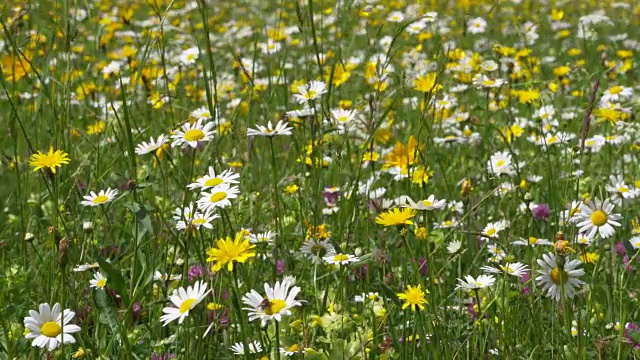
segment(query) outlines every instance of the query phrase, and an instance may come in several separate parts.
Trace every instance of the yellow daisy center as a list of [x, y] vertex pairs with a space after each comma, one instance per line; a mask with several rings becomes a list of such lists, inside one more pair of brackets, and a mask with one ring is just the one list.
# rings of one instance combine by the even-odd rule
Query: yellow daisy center
[[533, 237], [529, 237], [529, 244], [532, 244], [533, 245], [537, 243], [538, 242], [538, 238]]
[[564, 285], [568, 280], [568, 275], [565, 271], [560, 269], [556, 266], [550, 273], [550, 277], [553, 282], [558, 285]]
[[193, 225], [202, 225], [206, 223], [208, 221], [204, 218], [197, 218], [199, 219], [194, 219], [192, 222]]
[[97, 281], [96, 286], [99, 288], [104, 288], [106, 285], [107, 281], [106, 279], [102, 279]]
[[433, 204], [432, 202], [427, 200], [423, 200], [422, 203], [424, 207], [428, 207], [432, 205]]
[[502, 167], [505, 163], [505, 160], [500, 160], [496, 162], [496, 166], [498, 167]]
[[110, 199], [105, 195], [100, 195], [96, 197], [91, 201], [95, 204], [101, 204], [106, 202]]
[[492, 235], [496, 234], [497, 230], [494, 228], [492, 228], [488, 230], [487, 229], [486, 234], [489, 236], [494, 236]]
[[344, 254], [339, 254], [333, 257], [335, 262], [340, 262], [348, 260], [348, 256]]
[[625, 193], [629, 192], [629, 189], [625, 186], [621, 186], [623, 187], [619, 187], [618, 190], [621, 193]]
[[604, 225], [607, 223], [608, 217], [606, 213], [601, 210], [597, 210], [592, 213], [590, 217], [591, 221], [595, 226], [599, 227]]
[[62, 331], [62, 329], [59, 323], [53, 321], [49, 321], [44, 323], [41, 327], [41, 331], [42, 335], [53, 338], [58, 336]]
[[317, 93], [315, 90], [311, 90], [309, 91], [304, 95], [306, 99], [311, 99], [315, 97]]
[[613, 86], [609, 91], [609, 92], [611, 95], [615, 95], [621, 93], [623, 90], [624, 89], [620, 86]]
[[224, 180], [220, 178], [211, 178], [207, 180], [206, 180], [204, 184], [205, 186], [209, 187], [213, 187], [218, 185], [224, 182]]
[[184, 139], [188, 141], [197, 141], [202, 140], [205, 136], [204, 132], [202, 130], [196, 129], [192, 129], [187, 131], [186, 131], [184, 135]]
[[212, 194], [209, 199], [211, 203], [216, 203], [225, 199], [226, 199], [227, 196], [226, 192], [217, 192], [213, 194]]
[[276, 314], [283, 310], [287, 305], [286, 301], [279, 299], [272, 299], [274, 300], [269, 300], [269, 304], [267, 308], [264, 310], [265, 314], [271, 315]]
[[188, 299], [184, 301], [183, 302], [179, 309], [181, 314], [182, 314], [192, 309], [192, 308], [194, 304], [197, 300], [195, 299]]

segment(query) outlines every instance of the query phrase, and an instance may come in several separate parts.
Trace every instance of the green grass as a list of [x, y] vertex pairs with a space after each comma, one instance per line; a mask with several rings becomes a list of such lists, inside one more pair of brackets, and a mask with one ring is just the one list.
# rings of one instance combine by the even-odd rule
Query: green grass
[[[14, 2], [0, 7], [2, 76], [0, 102], [1, 150], [0, 225], [0, 359], [70, 358], [107, 359], [225, 359], [229, 358], [414, 359], [629, 359], [638, 357], [640, 345], [637, 274], [640, 128], [637, 123], [640, 7], [632, 1], [575, 1], [540, 3], [536, 1], [435, 1], [423, 6], [401, 1], [228, 1], [73, 1]], [[186, 187], [211, 169], [238, 173], [239, 194], [225, 207], [213, 208], [212, 228], [179, 229], [175, 210], [208, 199], [221, 188], [191, 190]], [[23, 321], [44, 302], [76, 312], [70, 323], [80, 327], [72, 343], [62, 344], [51, 352], [32, 345]], [[615, 209], [605, 209], [608, 221], [621, 214], [612, 236], [595, 235], [588, 246], [581, 242], [576, 221], [561, 221], [564, 212], [595, 199], [616, 201]], [[278, 321], [250, 321], [244, 296], [254, 290], [261, 296], [278, 281], [299, 289], [296, 305]], [[136, 155], [137, 145], [196, 123], [195, 110], [216, 115], [204, 118], [216, 132], [210, 141], [200, 141], [197, 147], [166, 145], [145, 155]], [[191, 287], [199, 279], [211, 290], [181, 323], [159, 321], [174, 289]], [[581, 284], [551, 299], [537, 280], [544, 253], [559, 259], [551, 278], [563, 284], [562, 268], [579, 261]], [[258, 242], [241, 260], [212, 272], [220, 239], [241, 240], [270, 231], [272, 242]], [[443, 209], [419, 210], [403, 225], [384, 226], [377, 217], [405, 204], [405, 195], [418, 202], [432, 196], [447, 203]], [[524, 279], [503, 273], [493, 274], [493, 283], [473, 292], [457, 288], [460, 279], [486, 274], [482, 267], [518, 262], [529, 267]], [[326, 241], [337, 253], [355, 257], [353, 262], [341, 266], [314, 261], [300, 249], [311, 241]], [[55, 169], [34, 170], [29, 160], [51, 148], [65, 152], [71, 160]], [[270, 122], [287, 124], [291, 135], [247, 137], [247, 131]], [[397, 295], [419, 285], [429, 293], [416, 312]], [[311, 81], [323, 81], [327, 91], [302, 104], [294, 97]], [[84, 196], [110, 188], [119, 192], [100, 206], [83, 206]], [[487, 164], [497, 155], [511, 159], [502, 175]], [[257, 354], [235, 355], [232, 347], [253, 344], [261, 345]], [[281, 303], [267, 301], [256, 306], [259, 312], [278, 313]], [[354, 119], [342, 124], [335, 115], [338, 109], [357, 111]], [[532, 238], [549, 240], [550, 245], [520, 246], [513, 241]], [[504, 82], [496, 87], [476, 85], [483, 75]], [[89, 287], [97, 272], [107, 279], [105, 288]], [[481, 16], [487, 29], [476, 34], [472, 21]], [[167, 281], [153, 279], [155, 271], [181, 278]], [[488, 225], [502, 221], [507, 225], [494, 236]], [[403, 12], [405, 19], [393, 23], [394, 11]], [[73, 271], [82, 264], [95, 264], [84, 271]], [[311, 115], [291, 112], [308, 108]]]

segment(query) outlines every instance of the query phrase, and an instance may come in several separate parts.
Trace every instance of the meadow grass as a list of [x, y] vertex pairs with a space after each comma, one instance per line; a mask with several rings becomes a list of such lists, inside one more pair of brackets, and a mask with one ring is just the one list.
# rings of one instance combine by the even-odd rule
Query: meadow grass
[[0, 4], [1, 41], [0, 124], [7, 131], [0, 139], [0, 200], [0, 359], [179, 359], [630, 359], [640, 356], [637, 259], [640, 247], [639, 196], [638, 53], [640, 49], [640, 6], [633, 1], [350, 0], [328, 1], [43, 0]]

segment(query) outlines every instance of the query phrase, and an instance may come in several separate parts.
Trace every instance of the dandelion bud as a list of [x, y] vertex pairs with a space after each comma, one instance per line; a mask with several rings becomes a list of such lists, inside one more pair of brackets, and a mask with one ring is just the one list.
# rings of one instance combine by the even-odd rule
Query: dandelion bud
[[575, 250], [571, 248], [571, 246], [569, 242], [565, 240], [559, 240], [555, 242], [554, 247], [554, 248], [556, 252], [559, 256], [563, 257], [569, 254], [570, 253], [575, 253]]
[[473, 188], [471, 180], [464, 180], [461, 185], [461, 195], [464, 196], [468, 196], [473, 190]]
[[67, 263], [68, 257], [68, 250], [69, 240], [66, 238], [62, 238], [64, 239], [61, 239], [58, 245], [58, 255], [61, 265], [65, 265]]

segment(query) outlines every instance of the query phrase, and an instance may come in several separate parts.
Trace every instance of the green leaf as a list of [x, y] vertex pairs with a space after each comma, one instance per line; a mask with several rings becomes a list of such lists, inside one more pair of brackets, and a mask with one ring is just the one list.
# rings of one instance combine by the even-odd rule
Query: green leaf
[[111, 288], [116, 291], [118, 295], [120, 295], [125, 305], [129, 306], [129, 295], [127, 287], [124, 278], [120, 272], [114, 268], [112, 264], [108, 262], [102, 257], [98, 257], [98, 262], [101, 269], [106, 273], [107, 281], [107, 286]]
[[379, 289], [379, 292], [382, 292], [386, 297], [388, 299], [394, 302], [397, 306], [401, 306], [401, 303], [397, 296], [396, 292], [395, 292], [390, 288], [384, 284], [382, 283], [378, 283], [374, 285]]
[[94, 290], [93, 295], [94, 301], [99, 311], [99, 322], [103, 324], [107, 325], [110, 331], [113, 336], [120, 336], [117, 315], [112, 303], [109, 298], [106, 292], [102, 290]]

